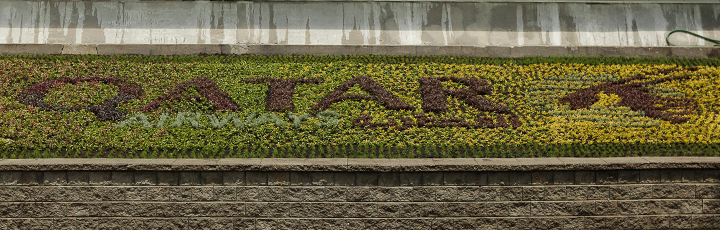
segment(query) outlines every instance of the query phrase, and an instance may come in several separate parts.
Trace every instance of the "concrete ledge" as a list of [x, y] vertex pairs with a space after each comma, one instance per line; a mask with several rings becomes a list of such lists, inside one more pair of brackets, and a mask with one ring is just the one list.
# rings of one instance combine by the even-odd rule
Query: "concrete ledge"
[[537, 56], [633, 56], [656, 57], [687, 57], [720, 58], [720, 47], [578, 47], [544, 46], [500, 47], [488, 46], [484, 47], [466, 46], [388, 46], [382, 45], [374, 46], [352, 45], [264, 45], [242, 44], [176, 45], [154, 44], [123, 45], [107, 44], [36, 44], [28, 45], [0, 44], [0, 55], [33, 55], [56, 54], [103, 55], [241, 55], [245, 54], [266, 55], [401, 55], [424, 56], [430, 55], [451, 56], [486, 57], [514, 57]]
[[487, 57], [514, 57], [537, 56], [634, 56], [659, 57], [720, 57], [720, 47], [577, 47], [543, 46], [502, 47], [488, 46], [484, 47], [468, 46], [345, 46], [327, 46], [283, 45], [248, 45], [247, 54], [270, 55], [403, 55], [422, 56], [429, 55], [452, 56]]
[[415, 172], [464, 171], [537, 171], [560, 170], [606, 170], [671, 169], [720, 169], [720, 157], [626, 157], [622, 158], [463, 158], [441, 159], [349, 159], [345, 158], [313, 159], [279, 158], [255, 159], [237, 159], [233, 158], [221, 159], [79, 159], [64, 158], [54, 159], [12, 159], [0, 160], [0, 171], [95, 171], [99, 170], [156, 171], [279, 171], [300, 172], [305, 171], [344, 172]]
[[210, 54], [223, 54], [222, 50], [222, 45], [108, 45], [102, 44], [97, 46], [97, 54], [103, 55], [126, 54], [153, 55], [187, 55]]
[[[256, 0], [252, 1], [244, 1], [236, 0], [242, 2], [278, 2], [285, 3], [308, 2], [406, 2], [419, 3], [423, 2], [444, 3], [574, 3], [609, 4], [647, 4], [649, 0], [501, 0], [503, 1], [497, 0], [264, 0], [260, 1]], [[718, 2], [715, 0], [655, 0], [651, 3], [674, 4], [713, 4]], [[205, 0], [120, 0], [116, 2], [176, 2], [199, 1], [207, 1]]]
[[61, 54], [63, 49], [64, 45], [60, 44], [0, 44], [0, 55], [32, 55], [55, 54]]

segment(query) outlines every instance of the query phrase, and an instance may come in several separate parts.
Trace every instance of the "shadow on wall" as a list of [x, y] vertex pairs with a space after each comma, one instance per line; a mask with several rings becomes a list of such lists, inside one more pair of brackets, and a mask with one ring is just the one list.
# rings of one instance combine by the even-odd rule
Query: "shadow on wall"
[[[597, 4], [575, 3], [438, 3], [352, 2], [256, 3], [246, 2], [107, 2], [1, 1], [0, 6], [0, 43], [11, 44], [27, 43], [98, 44], [234, 44], [241, 43], [256, 44], [325, 45], [447, 45], [494, 46], [666, 46], [665, 37], [670, 30], [685, 29], [713, 38], [720, 38], [720, 4]], [[705, 42], [692, 36], [677, 34], [670, 39], [674, 44], [705, 45]]]

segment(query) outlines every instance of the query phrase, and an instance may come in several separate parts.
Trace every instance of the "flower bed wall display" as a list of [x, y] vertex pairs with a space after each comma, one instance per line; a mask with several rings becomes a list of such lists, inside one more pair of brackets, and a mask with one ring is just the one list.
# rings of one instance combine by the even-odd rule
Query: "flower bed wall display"
[[5, 158], [56, 157], [411, 157], [490, 157], [720, 155], [720, 101], [720, 71], [718, 59], [563, 58], [536, 58], [498, 59], [484, 58], [356, 56], [348, 57], [276, 56], [139, 57], [133, 56], [0, 56], [0, 153]]

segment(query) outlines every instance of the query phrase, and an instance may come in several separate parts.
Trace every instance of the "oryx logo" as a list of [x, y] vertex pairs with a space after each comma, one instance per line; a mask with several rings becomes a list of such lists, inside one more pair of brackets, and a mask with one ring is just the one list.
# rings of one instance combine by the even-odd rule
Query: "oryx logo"
[[[670, 81], [687, 79], [691, 77], [690, 75], [668, 77], [642, 82], [638, 81], [647, 79], [650, 76], [680, 71], [678, 70], [668, 70], [649, 75], [643, 74], [586, 88], [567, 95], [560, 99], [560, 103], [569, 103], [572, 109], [577, 109], [588, 108], [599, 100], [596, 95], [601, 92], [618, 95], [621, 99], [617, 105], [628, 107], [636, 111], [643, 111], [646, 116], [671, 122], [677, 124], [686, 122], [688, 119], [682, 115], [694, 114], [697, 109], [697, 104], [696, 100], [689, 98], [683, 98], [667, 97], [651, 94], [648, 86]], [[697, 70], [696, 66], [685, 70], [693, 71]]]

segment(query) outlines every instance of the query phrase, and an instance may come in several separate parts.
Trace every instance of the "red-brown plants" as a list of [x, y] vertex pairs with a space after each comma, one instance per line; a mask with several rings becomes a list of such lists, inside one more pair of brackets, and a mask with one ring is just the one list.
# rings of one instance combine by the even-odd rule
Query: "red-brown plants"
[[[206, 78], [196, 78], [191, 80], [183, 82], [178, 85], [173, 89], [169, 91], [147, 105], [139, 109], [141, 111], [148, 111], [157, 109], [163, 101], [174, 101], [186, 98], [195, 98], [204, 97], [213, 104], [213, 110], [224, 110], [235, 111], [239, 110], [238, 106], [233, 101], [226, 92], [222, 91], [215, 83], [212, 79]], [[194, 87], [198, 92], [200, 96], [194, 95], [189, 95], [184, 92], [190, 87]]]
[[[356, 77], [343, 83], [334, 90], [324, 97], [317, 103], [311, 107], [312, 110], [317, 111], [326, 110], [331, 104], [345, 100], [375, 100], [384, 104], [386, 108], [394, 110], [412, 109], [413, 107], [388, 91], [382, 88], [382, 86], [375, 82], [368, 76], [359, 76], [361, 77]], [[358, 83], [362, 89], [371, 95], [347, 94], [346, 93], [349, 89]]]
[[[560, 99], [560, 103], [569, 103], [572, 109], [588, 108], [599, 100], [596, 95], [602, 91], [609, 94], [617, 94], [621, 99], [617, 106], [625, 106], [637, 111], [643, 111], [646, 116], [667, 121], [675, 124], [687, 122], [687, 118], [680, 116], [692, 113], [698, 105], [694, 99], [684, 98], [665, 97], [651, 94], [650, 90], [647, 86], [669, 81], [688, 79], [689, 75], [669, 77], [659, 79], [646, 82], [639, 82], [629, 83], [633, 81], [647, 79], [648, 75], [638, 75], [631, 77], [606, 83], [589, 87], [567, 95]], [[682, 110], [679, 112], [669, 112], [670, 109]], [[660, 73], [666, 74], [673, 71], [664, 71]], [[692, 67], [688, 70], [695, 70]], [[657, 102], [661, 106], [656, 106]]]
[[[22, 91], [18, 100], [23, 104], [56, 111], [78, 111], [84, 109], [93, 112], [100, 121], [119, 120], [126, 115], [116, 110], [119, 103], [141, 97], [144, 91], [140, 86], [135, 83], [116, 78], [84, 77], [78, 77], [76, 78], [61, 78], [53, 80], [39, 82], [34, 84]], [[119, 90], [118, 94], [105, 100], [101, 105], [79, 106], [67, 107], [48, 105], [43, 100], [48, 91], [59, 84], [77, 84], [82, 82], [95, 83], [103, 83], [116, 86]]]
[[244, 81], [248, 83], [269, 83], [269, 87], [266, 96], [266, 110], [280, 112], [292, 110], [294, 107], [292, 103], [292, 98], [295, 87], [297, 83], [320, 83], [324, 81], [320, 78], [292, 79], [263, 78], [255, 78], [246, 80]]

